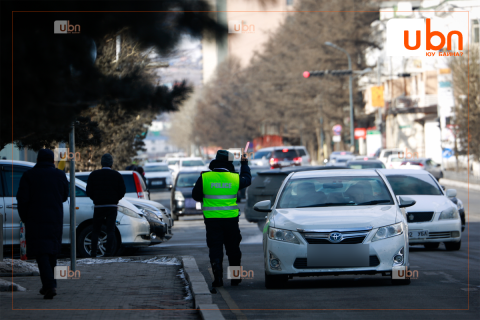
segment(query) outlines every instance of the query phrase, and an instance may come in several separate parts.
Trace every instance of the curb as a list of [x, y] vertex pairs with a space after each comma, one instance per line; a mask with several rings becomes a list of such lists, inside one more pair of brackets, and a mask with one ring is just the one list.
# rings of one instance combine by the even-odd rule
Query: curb
[[476, 184], [469, 183], [453, 180], [452, 180], [441, 178], [439, 183], [442, 185], [444, 184], [449, 186], [467, 189], [472, 190], [480, 191], [480, 185]]
[[224, 318], [222, 314], [217, 305], [212, 303], [212, 298], [211, 293], [203, 275], [199, 270], [194, 257], [192, 256], [181, 256], [182, 264], [186, 278], [189, 283], [191, 288], [196, 309], [199, 309], [202, 319], [208, 319], [223, 320]]

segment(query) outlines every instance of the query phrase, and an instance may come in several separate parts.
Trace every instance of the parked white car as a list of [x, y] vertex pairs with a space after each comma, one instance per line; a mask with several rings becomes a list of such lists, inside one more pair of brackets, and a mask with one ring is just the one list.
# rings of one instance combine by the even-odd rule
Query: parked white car
[[[409, 257], [408, 240], [408, 227], [405, 217], [400, 208], [413, 205], [414, 201], [405, 197], [399, 201], [394, 195], [385, 177], [376, 170], [365, 169], [361, 170], [352, 170], [326, 170], [295, 172], [287, 176], [279, 190], [273, 206], [270, 200], [261, 201], [254, 206], [254, 210], [268, 213], [263, 235], [265, 276], [265, 287], [270, 288], [278, 286], [295, 276], [339, 275], [348, 274], [379, 274], [392, 277], [392, 271], [394, 267], [408, 266]], [[410, 284], [410, 279], [392, 279], [393, 284]]]
[[[16, 195], [20, 180], [24, 172], [35, 166], [35, 163], [20, 161], [13, 161], [13, 167], [11, 160], [0, 160], [0, 178], [5, 186], [3, 198], [0, 198], [0, 210], [5, 216], [5, 221], [3, 227], [3, 243], [8, 247], [20, 245], [20, 219], [17, 208]], [[114, 243], [114, 252], [118, 253], [123, 248], [132, 248], [145, 247], [151, 245], [150, 236], [150, 226], [147, 220], [141, 214], [139, 210], [124, 198], [119, 202], [118, 212], [116, 222], [116, 240]], [[76, 196], [77, 252], [79, 256], [85, 257], [90, 256], [90, 235], [93, 228], [92, 223], [94, 207], [93, 202], [86, 194], [86, 184], [82, 181], [76, 178]], [[70, 198], [63, 203], [64, 217], [62, 245], [70, 245]], [[103, 230], [99, 236], [99, 243], [100, 241], [98, 256], [103, 256], [105, 251], [106, 234]], [[69, 181], [69, 174], [67, 178]]]
[[405, 150], [404, 149], [394, 148], [392, 149], [381, 149], [378, 158], [378, 160], [382, 161], [386, 166], [388, 158], [391, 155], [398, 156], [399, 151], [401, 153], [405, 152]]
[[[139, 172], [128, 170], [123, 171], [118, 171], [123, 177], [126, 188], [126, 192], [125, 197], [128, 198], [150, 199], [150, 193], [142, 177]], [[76, 172], [75, 174], [76, 178], [81, 180], [86, 183], [91, 172]]]
[[385, 163], [386, 168], [389, 169], [398, 169], [401, 165], [404, 160], [403, 158], [399, 158], [397, 154], [389, 155]]
[[[188, 170], [198, 170], [200, 171], [207, 170], [205, 163], [202, 158], [196, 157], [188, 157], [184, 158], [180, 158], [177, 160], [172, 160], [176, 163], [171, 165], [169, 163], [169, 168], [173, 169], [172, 175], [173, 180], [175, 180], [176, 176], [177, 175], [179, 171]], [[169, 159], [168, 164], [171, 160]]]
[[448, 197], [455, 197], [457, 193], [455, 189], [447, 189], [445, 192], [433, 176], [428, 172], [424, 170], [409, 170], [405, 169], [389, 170], [380, 170], [387, 178], [396, 196], [407, 196], [415, 200], [416, 204], [406, 210], [406, 215], [409, 226], [409, 234], [410, 244], [423, 244], [425, 248], [432, 249], [438, 248], [441, 242], [443, 242], [447, 250], [459, 250], [461, 247], [461, 236], [462, 224], [457, 205], [451, 201]]
[[153, 163], [148, 163], [144, 165], [144, 169], [146, 181], [147, 188], [152, 191], [160, 191], [167, 190], [171, 189], [173, 182], [172, 174], [172, 170], [168, 167], [167, 163], [162, 163], [157, 162]]

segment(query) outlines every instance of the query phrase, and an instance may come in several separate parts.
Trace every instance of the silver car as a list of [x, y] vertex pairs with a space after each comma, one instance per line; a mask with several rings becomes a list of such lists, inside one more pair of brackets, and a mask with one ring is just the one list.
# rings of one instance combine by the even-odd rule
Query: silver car
[[[16, 195], [20, 180], [24, 172], [35, 166], [35, 163], [22, 161], [0, 160], [0, 178], [5, 186], [0, 203], [0, 210], [5, 216], [3, 231], [3, 242], [6, 248], [20, 245], [20, 219], [17, 208]], [[116, 238], [114, 244], [114, 249], [117, 254], [127, 248], [145, 247], [150, 245], [151, 241], [150, 236], [150, 226], [148, 222], [142, 215], [141, 211], [124, 198], [118, 203], [118, 212], [116, 222]], [[90, 249], [91, 243], [90, 236], [93, 229], [92, 223], [94, 207], [93, 201], [86, 194], [86, 184], [80, 180], [76, 178], [76, 217], [77, 251], [79, 256], [84, 257], [90, 256]], [[70, 245], [70, 198], [63, 204], [64, 216], [62, 245]], [[99, 237], [99, 251], [96, 256], [103, 256], [105, 252], [106, 234], [103, 229]]]

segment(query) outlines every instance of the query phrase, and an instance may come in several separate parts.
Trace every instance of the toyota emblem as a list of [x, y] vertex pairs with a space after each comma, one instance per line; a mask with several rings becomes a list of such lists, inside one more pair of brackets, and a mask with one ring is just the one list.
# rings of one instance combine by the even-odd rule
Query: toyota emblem
[[337, 243], [342, 241], [343, 239], [342, 234], [338, 232], [334, 232], [330, 233], [329, 237], [329, 241], [333, 243]]

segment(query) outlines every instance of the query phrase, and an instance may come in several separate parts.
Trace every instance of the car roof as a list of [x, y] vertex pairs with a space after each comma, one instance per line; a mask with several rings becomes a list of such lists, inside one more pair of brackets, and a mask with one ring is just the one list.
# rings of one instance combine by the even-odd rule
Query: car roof
[[337, 169], [333, 170], [317, 170], [305, 172], [298, 172], [294, 173], [291, 179], [307, 178], [318, 177], [344, 176], [378, 176], [378, 173], [373, 169]]
[[12, 160], [0, 160], [0, 164], [9, 165], [20, 165], [25, 166], [32, 167], [36, 165], [36, 163], [26, 161]]
[[162, 166], [166, 166], [168, 165], [164, 162], [150, 162], [152, 163], [147, 163], [144, 165], [145, 167], [148, 166], [158, 166], [158, 165]]
[[298, 166], [294, 167], [290, 167], [273, 169], [266, 171], [258, 172], [259, 175], [282, 175], [286, 176], [293, 172], [311, 171], [316, 170], [329, 170], [342, 169], [351, 170], [351, 169], [341, 166]]
[[420, 175], [418, 174], [425, 175], [429, 175], [429, 172], [425, 170], [407, 169], [378, 169], [379, 171], [380, 172], [387, 176], [390, 175]]
[[378, 160], [374, 159], [376, 160], [352, 160], [348, 162], [349, 164], [354, 163], [383, 163], [382, 161]]

